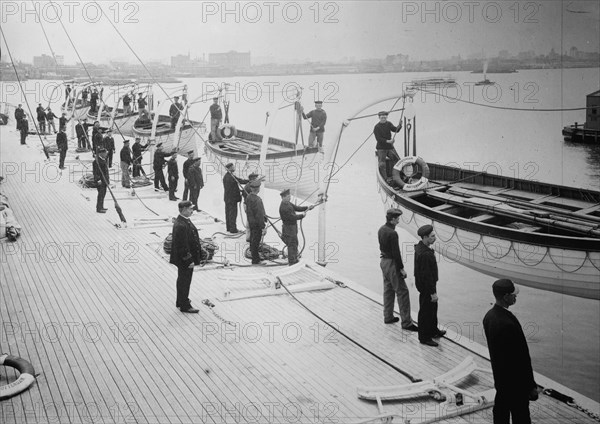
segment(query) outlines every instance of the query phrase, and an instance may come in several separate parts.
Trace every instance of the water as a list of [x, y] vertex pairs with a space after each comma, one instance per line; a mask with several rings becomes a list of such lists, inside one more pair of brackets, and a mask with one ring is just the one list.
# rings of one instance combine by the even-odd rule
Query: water
[[[417, 116], [418, 154], [430, 162], [451, 163], [477, 170], [541, 181], [599, 190], [600, 162], [600, 146], [573, 145], [563, 142], [561, 130], [564, 125], [585, 121], [585, 111], [545, 112], [494, 109], [450, 100], [431, 94], [416, 96], [406, 113]], [[598, 401], [600, 395], [600, 302], [522, 287], [516, 305], [511, 309], [525, 328], [535, 370]], [[339, 172], [330, 186], [327, 210], [328, 267], [379, 293], [383, 290], [376, 233], [385, 220], [385, 212], [375, 179], [374, 142], [372, 137]], [[304, 86], [304, 105], [308, 112], [317, 97], [325, 101], [324, 108], [328, 114], [325, 143], [334, 143], [342, 121], [378, 99], [401, 93], [403, 86], [414, 78], [439, 76], [435, 74], [386, 74], [232, 78], [226, 81], [237, 86], [239, 95], [231, 98], [230, 119], [237, 127], [263, 133], [266, 112], [283, 101], [282, 87]], [[509, 74], [491, 74], [487, 77], [498, 84], [493, 88], [474, 87], [473, 83], [482, 79], [482, 74], [454, 73], [459, 89], [436, 90], [441, 94], [491, 106], [532, 110], [585, 107], [585, 95], [598, 89], [600, 69], [570, 69], [566, 70], [532, 70]], [[440, 278], [438, 284], [440, 322], [485, 346], [481, 320], [493, 301], [491, 286], [494, 279], [442, 258], [439, 262]], [[340, 166], [370, 134], [378, 118], [373, 117], [355, 121], [344, 131], [337, 162]], [[407, 271], [413, 309], [418, 309], [418, 296], [412, 275], [412, 258], [404, 250], [418, 241], [414, 236], [398, 229]], [[289, 107], [278, 112], [272, 135], [292, 139], [294, 124]], [[308, 241], [303, 255], [315, 255], [317, 215], [313, 213], [303, 222]], [[221, 80], [186, 79], [192, 98]], [[267, 212], [275, 216], [279, 197], [275, 192], [266, 194]], [[203, 120], [209, 103], [194, 105], [190, 111], [193, 118]], [[360, 114], [365, 114], [392, 107], [394, 100], [371, 106]], [[217, 210], [222, 210], [221, 198], [203, 199]], [[220, 184], [220, 176], [205, 175], [207, 184]], [[397, 123], [399, 118], [398, 113], [390, 115], [390, 121]], [[17, 104], [19, 98], [6, 99]], [[28, 89], [37, 82], [28, 81]]]

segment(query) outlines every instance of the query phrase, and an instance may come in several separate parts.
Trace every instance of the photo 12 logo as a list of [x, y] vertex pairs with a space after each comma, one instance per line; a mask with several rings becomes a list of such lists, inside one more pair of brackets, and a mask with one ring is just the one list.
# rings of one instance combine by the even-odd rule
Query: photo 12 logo
[[139, 23], [138, 16], [139, 8], [139, 4], [135, 2], [123, 2], [101, 3], [93, 1], [87, 2], [70, 1], [66, 2], [28, 2], [2, 1], [1, 8], [2, 23], [6, 23], [10, 20], [18, 20], [22, 23], [31, 22], [39, 23], [40, 21], [44, 23], [72, 23], [80, 21], [88, 23], [95, 23], [100, 21], [104, 16], [115, 23]]
[[275, 1], [257, 2], [237, 2], [202, 2], [202, 10], [201, 17], [202, 23], [269, 23], [282, 22], [294, 24], [302, 21], [329, 24], [339, 22], [340, 6], [337, 2], [279, 2]]
[[439, 23], [443, 22], [450, 23], [466, 22], [471, 23], [481, 22], [490, 23], [498, 23], [503, 20], [518, 23], [539, 23], [538, 16], [542, 6], [541, 2], [492, 2], [466, 1], [461, 2], [449, 1], [424, 1], [418, 2], [402, 1], [402, 22]]

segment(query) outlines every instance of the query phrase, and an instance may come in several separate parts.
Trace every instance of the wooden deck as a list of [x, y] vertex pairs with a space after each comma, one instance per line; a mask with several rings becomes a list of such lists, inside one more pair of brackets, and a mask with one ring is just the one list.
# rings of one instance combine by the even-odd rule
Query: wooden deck
[[[20, 146], [13, 125], [1, 128], [2, 193], [6, 195], [24, 231], [16, 243], [1, 240], [0, 306], [1, 321], [0, 351], [30, 360], [39, 376], [30, 390], [0, 403], [1, 422], [6, 423], [261, 423], [354, 423], [380, 414], [376, 403], [358, 399], [356, 387], [407, 384], [409, 380], [374, 354], [418, 379], [432, 379], [459, 364], [468, 355], [474, 355], [479, 367], [490, 368], [486, 350], [449, 331], [437, 349], [419, 344], [416, 333], [404, 332], [399, 325], [384, 325], [379, 297], [346, 278], [312, 264], [300, 264], [290, 271], [288, 267], [250, 267], [241, 254], [245, 246], [244, 240], [214, 236], [221, 249], [214, 260], [236, 262], [240, 267], [209, 265], [195, 272], [190, 297], [201, 313], [194, 315], [184, 314], [174, 307], [176, 269], [168, 264], [159, 247], [171, 228], [169, 221], [137, 221], [144, 224], [133, 225], [134, 218], [156, 218], [117, 183], [115, 194], [126, 209], [130, 226], [119, 229], [112, 224], [119, 222], [108, 193], [105, 204], [110, 210], [105, 216], [95, 213], [96, 190], [82, 190], [75, 183], [84, 167], [69, 152], [68, 169], [59, 176], [55, 157], [46, 163], [37, 139], [28, 137], [28, 146]], [[577, 423], [596, 422], [578, 410], [543, 395], [538, 402], [530, 404], [534, 423]], [[226, 299], [232, 294], [266, 289], [280, 272], [280, 282], [289, 287], [308, 281], [342, 281], [346, 287], [330, 283], [330, 289], [289, 294], [280, 288], [281, 295], [234, 300]], [[400, 413], [416, 422], [431, 417], [437, 402], [423, 397], [414, 401], [384, 402], [385, 412]], [[148, 187], [136, 190], [139, 197], [162, 217], [177, 214], [177, 206]], [[493, 388], [491, 375], [479, 372], [457, 384], [464, 389], [476, 391]], [[202, 214], [196, 217], [203, 238], [225, 230], [224, 224]], [[490, 409], [451, 420], [456, 423], [492, 423]], [[16, 374], [7, 368], [0, 376], [0, 385], [16, 380]], [[575, 395], [559, 385], [537, 375], [538, 383]], [[598, 404], [577, 395], [580, 404], [597, 411]], [[367, 349], [370, 353], [333, 330], [333, 326]], [[223, 197], [217, 186], [212, 195]], [[202, 304], [208, 298], [215, 308]]]

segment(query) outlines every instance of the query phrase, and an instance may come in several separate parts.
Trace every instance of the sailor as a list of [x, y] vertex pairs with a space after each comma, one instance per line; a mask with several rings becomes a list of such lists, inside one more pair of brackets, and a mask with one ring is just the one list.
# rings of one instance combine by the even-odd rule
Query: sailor
[[233, 163], [229, 163], [225, 166], [227, 171], [223, 177], [224, 197], [225, 206], [226, 228], [229, 233], [237, 233], [241, 232], [237, 228], [237, 220], [238, 204], [242, 199], [240, 188], [241, 185], [249, 183], [249, 180], [238, 178], [235, 174], [235, 167]]
[[112, 129], [108, 129], [105, 136], [103, 138], [103, 142], [104, 146], [107, 150], [108, 154], [108, 165], [110, 169], [112, 166], [113, 160], [113, 156], [116, 151], [115, 146], [114, 139], [112, 135]]
[[422, 239], [415, 247], [414, 270], [415, 284], [420, 294], [419, 296], [418, 331], [420, 343], [434, 347], [439, 344], [431, 339], [441, 337], [447, 332], [438, 328], [438, 321], [437, 317], [438, 307], [437, 285], [438, 277], [438, 269], [434, 251], [430, 246], [436, 241], [435, 234], [431, 225], [425, 225], [418, 228], [417, 235]]
[[122, 187], [131, 188], [131, 182], [130, 180], [129, 169], [133, 162], [129, 145], [129, 140], [123, 140], [123, 146], [120, 152], [121, 181]]
[[180, 200], [175, 195], [177, 188], [179, 176], [178, 169], [177, 157], [177, 153], [173, 153], [167, 163], [168, 169], [169, 193], [169, 200], [173, 201]]
[[21, 141], [20, 145], [25, 145], [27, 136], [28, 136], [29, 128], [27, 116], [28, 115], [24, 114], [21, 120], [20, 129]]
[[22, 107], [22, 104], [19, 104], [17, 108], [15, 109], [14, 116], [16, 120], [16, 130], [18, 131], [20, 130], [21, 122], [23, 118], [25, 115], [25, 113]]
[[403, 329], [410, 331], [418, 331], [412, 320], [409, 291], [405, 281], [407, 274], [405, 270], [400, 251], [398, 234], [395, 229], [399, 221], [402, 214], [401, 210], [395, 208], [387, 209], [386, 216], [386, 222], [378, 231], [378, 238], [380, 250], [380, 266], [383, 276], [383, 307], [384, 323], [391, 324], [398, 322], [400, 318], [394, 316], [394, 308], [395, 298], [397, 298], [401, 319], [401, 325]]
[[170, 107], [169, 111], [169, 115], [171, 119], [171, 129], [175, 129], [183, 108], [182, 104], [179, 101], [179, 97], [175, 95], [173, 102]]
[[59, 167], [60, 169], [64, 169], [64, 163], [66, 155], [68, 148], [68, 142], [66, 133], [62, 130], [58, 132], [56, 139], [57, 148], [58, 148], [60, 154], [59, 159]]
[[99, 95], [98, 91], [95, 87], [92, 93], [91, 92], [90, 101], [90, 109], [93, 113], [97, 111]]
[[500, 279], [493, 282], [492, 289], [496, 301], [494, 305], [486, 314], [483, 320], [483, 324], [488, 346], [496, 391], [493, 413], [493, 423], [509, 424], [509, 416], [512, 416], [512, 422], [530, 424], [529, 401], [538, 400], [539, 390], [534, 378], [529, 351], [526, 339], [518, 319], [509, 311], [509, 307], [515, 304], [520, 289], [509, 279]]
[[219, 127], [221, 123], [222, 117], [222, 110], [219, 104], [219, 97], [213, 97], [213, 104], [209, 107], [209, 111], [211, 116], [211, 141], [218, 141], [223, 140], [219, 132]]
[[163, 171], [163, 168], [166, 162], [165, 158], [171, 155], [165, 153], [162, 149], [162, 143], [158, 143], [156, 146], [156, 150], [154, 154], [153, 162], [154, 178], [154, 187], [155, 191], [159, 191], [159, 183], [164, 192], [168, 191], [168, 187], [166, 183]]
[[142, 166], [142, 159], [143, 153], [148, 146], [148, 142], [146, 145], [141, 145], [141, 141], [140, 137], [136, 137], [135, 141], [132, 147], [133, 157], [133, 177], [139, 177], [141, 172], [146, 176], [145, 172]]
[[378, 159], [378, 165], [380, 174], [384, 177], [386, 177], [386, 158], [390, 158], [394, 164], [400, 159], [393, 145], [394, 141], [392, 137], [392, 132], [397, 133], [401, 130], [402, 126], [401, 123], [397, 128], [387, 120], [388, 112], [384, 111], [378, 112], [379, 122], [374, 126], [373, 133], [377, 142], [376, 147], [376, 151]]
[[46, 114], [46, 118], [48, 126], [48, 132], [50, 132], [50, 128], [52, 128], [52, 132], [57, 135], [57, 133], [55, 125], [54, 120], [56, 116], [51, 109], [52, 108], [48, 108]]
[[194, 161], [194, 152], [195, 151], [191, 150], [187, 152], [187, 159], [184, 161], [183, 166], [182, 172], [184, 179], [184, 188], [182, 200], [188, 200], [189, 191], [188, 176], [188, 172], [190, 168]]
[[188, 171], [188, 182], [190, 193], [190, 199], [194, 206], [194, 210], [199, 211], [198, 204], [198, 200], [200, 191], [204, 186], [203, 175], [200, 167], [201, 163], [201, 158], [199, 157], [194, 160]]
[[92, 150], [95, 155], [100, 148], [105, 148], [104, 144], [104, 140], [102, 132], [99, 121], [95, 121], [93, 125], [92, 132]]
[[[84, 125], [84, 123], [80, 120], [78, 120], [78, 122], [76, 126], [75, 125], [75, 130], [78, 141], [78, 149], [82, 150], [86, 148], [87, 130], [87, 129]], [[60, 129], [60, 124], [59, 127]]]
[[66, 118], [66, 113], [62, 112], [61, 117], [59, 119], [59, 131], [61, 128], [66, 131], [66, 125], [69, 119]]
[[70, 84], [67, 84], [65, 90], [65, 101], [66, 103], [69, 99], [70, 94], [72, 90]]
[[39, 133], [42, 134], [46, 133], [46, 117], [45, 110], [40, 102], [38, 106], [36, 109]]
[[142, 95], [140, 92], [138, 95], [137, 105], [138, 103], [138, 110], [140, 118], [144, 115], [145, 115], [147, 102], [146, 101], [146, 97], [142, 97]]
[[242, 191], [242, 196], [244, 200], [244, 202], [249, 194], [250, 194], [251, 190], [250, 183], [258, 179], [259, 181], [263, 181], [265, 177], [264, 176], [260, 176], [256, 173], [252, 173], [248, 175], [248, 183], [246, 183]]
[[107, 158], [107, 150], [100, 147], [93, 163], [93, 175], [94, 181], [97, 185], [97, 189], [98, 193], [97, 198], [96, 209], [97, 213], [106, 213], [107, 209], [104, 206], [104, 200], [106, 193], [108, 184], [110, 184], [110, 180], [108, 166], [106, 158]]
[[131, 107], [131, 97], [126, 93], [123, 97], [122, 101], [123, 103], [123, 110], [124, 114], [129, 114], [132, 112]]
[[311, 111], [307, 114], [305, 114], [302, 108], [302, 115], [304, 119], [311, 119], [311, 124], [309, 136], [309, 147], [314, 147], [318, 144], [319, 149], [322, 150], [324, 132], [327, 119], [327, 114], [322, 108], [323, 103], [320, 99], [315, 102], [315, 109]]
[[[298, 262], [298, 239], [297, 235], [298, 231], [297, 222], [305, 217], [308, 210], [312, 210], [314, 206], [312, 205], [308, 207], [304, 206], [298, 206], [292, 203], [291, 202], [291, 194], [289, 189], [285, 189], [280, 194], [282, 200], [279, 208], [279, 212], [282, 223], [282, 239], [287, 247], [288, 263], [290, 266]], [[296, 212], [303, 212], [300, 214], [296, 214]]]
[[249, 183], [251, 191], [246, 200], [248, 226], [250, 230], [250, 249], [252, 257], [252, 264], [259, 265], [263, 265], [267, 263], [261, 260], [259, 249], [262, 236], [266, 233], [266, 224], [267, 218], [262, 200], [258, 195], [261, 185], [260, 181], [258, 179]]
[[176, 306], [184, 313], [197, 313], [200, 311], [192, 307], [189, 297], [190, 287], [194, 271], [194, 266], [201, 264], [201, 253], [202, 249], [197, 229], [190, 219], [190, 217], [193, 213], [193, 204], [189, 201], [183, 201], [178, 204], [179, 214], [174, 223], [172, 233], [172, 247], [170, 255], [170, 263], [176, 265], [178, 269], [178, 275], [176, 285], [177, 294], [176, 299]]

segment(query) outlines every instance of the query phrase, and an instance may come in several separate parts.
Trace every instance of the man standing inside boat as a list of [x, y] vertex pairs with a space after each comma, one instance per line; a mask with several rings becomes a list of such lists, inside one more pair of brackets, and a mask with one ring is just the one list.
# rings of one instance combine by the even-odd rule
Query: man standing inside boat
[[97, 185], [97, 191], [98, 191], [96, 207], [97, 213], [106, 213], [107, 209], [104, 206], [104, 200], [106, 193], [108, 184], [110, 183], [108, 166], [106, 158], [107, 158], [107, 152], [105, 148], [100, 148], [93, 163], [93, 175], [94, 181]]
[[424, 225], [418, 229], [417, 234], [422, 240], [415, 246], [414, 273], [416, 287], [420, 294], [419, 299], [420, 306], [418, 316], [418, 331], [420, 344], [436, 347], [439, 344], [432, 339], [441, 337], [447, 332], [438, 328], [438, 321], [437, 317], [438, 307], [438, 299], [436, 287], [438, 279], [438, 269], [434, 251], [430, 246], [435, 242], [436, 238], [431, 225]]
[[237, 228], [237, 218], [238, 204], [242, 199], [240, 188], [240, 185], [249, 183], [249, 180], [242, 179], [235, 176], [235, 167], [233, 163], [228, 163], [226, 166], [226, 172], [223, 178], [224, 196], [225, 208], [226, 226], [227, 232], [233, 233], [237, 233], [241, 232]]
[[260, 243], [263, 235], [266, 234], [266, 214], [262, 200], [258, 195], [260, 189], [261, 183], [258, 179], [251, 182], [250, 185], [251, 192], [246, 199], [246, 209], [248, 224], [250, 231], [250, 249], [252, 257], [252, 264], [259, 265], [263, 265], [267, 262], [262, 261], [260, 257]]
[[392, 132], [397, 133], [401, 130], [402, 126], [401, 123], [396, 127], [387, 120], [388, 112], [384, 111], [378, 112], [379, 122], [374, 126], [373, 133], [377, 142], [376, 147], [376, 151], [378, 159], [378, 166], [380, 174], [384, 177], [386, 177], [386, 158], [390, 158], [394, 164], [400, 159], [394, 147], [394, 141], [392, 137]]
[[[280, 205], [279, 212], [282, 223], [282, 239], [287, 248], [288, 263], [290, 266], [298, 262], [298, 239], [297, 235], [298, 231], [297, 222], [305, 217], [308, 210], [312, 210], [314, 206], [304, 207], [306, 206], [298, 206], [292, 203], [291, 202], [291, 194], [289, 189], [285, 189], [280, 194], [282, 201]], [[296, 214], [296, 212], [302, 212], [302, 214]]]
[[175, 129], [183, 108], [182, 104], [179, 101], [179, 97], [175, 95], [173, 102], [170, 107], [169, 111], [169, 115], [171, 119], [171, 129]]
[[309, 135], [309, 147], [316, 147], [318, 143], [318, 146], [321, 151], [322, 149], [325, 126], [327, 120], [327, 116], [326, 112], [322, 108], [323, 103], [320, 99], [315, 102], [315, 109], [306, 114], [302, 110], [302, 115], [304, 119], [311, 119], [311, 125]]
[[223, 140], [219, 132], [219, 127], [221, 123], [222, 117], [222, 110], [219, 104], [219, 97], [213, 97], [213, 104], [209, 107], [209, 111], [211, 116], [211, 140], [212, 142]]
[[189, 293], [195, 265], [201, 264], [201, 246], [197, 228], [191, 221], [190, 217], [193, 213], [193, 205], [191, 201], [181, 201], [178, 206], [180, 214], [175, 221], [172, 232], [172, 247], [170, 255], [170, 263], [176, 265], [178, 270], [178, 275], [176, 285], [177, 292], [176, 305], [183, 313], [197, 313], [200, 311], [192, 307], [189, 297]]
[[493, 409], [493, 424], [508, 424], [510, 415], [513, 423], [530, 424], [529, 400], [538, 400], [538, 386], [534, 379], [530, 356], [526, 339], [519, 321], [507, 308], [515, 304], [519, 288], [509, 279], [499, 279], [493, 283], [492, 290], [496, 301], [493, 307], [488, 311], [483, 320], [483, 324], [488, 346], [496, 390], [495, 403]]
[[394, 310], [395, 298], [397, 297], [401, 319], [401, 324], [402, 328], [410, 331], [418, 331], [412, 320], [409, 291], [405, 281], [407, 274], [404, 267], [400, 252], [398, 235], [395, 229], [403, 212], [395, 208], [387, 210], [386, 217], [386, 223], [378, 230], [378, 237], [380, 249], [380, 265], [383, 276], [383, 303], [384, 323], [391, 324], [400, 321], [400, 318], [394, 316]]

